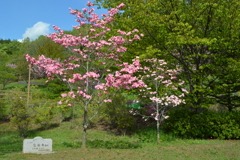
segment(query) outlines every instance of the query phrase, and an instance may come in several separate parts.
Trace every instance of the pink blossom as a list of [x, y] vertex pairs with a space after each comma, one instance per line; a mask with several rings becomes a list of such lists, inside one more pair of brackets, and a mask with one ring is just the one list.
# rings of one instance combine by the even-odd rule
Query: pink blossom
[[94, 6], [94, 4], [89, 1], [87, 3], [88, 8], [89, 7]]
[[88, 10], [88, 8], [83, 8], [83, 10], [82, 8], [83, 12], [87, 12]]
[[106, 84], [101, 83], [103, 84], [99, 84], [95, 86], [95, 89], [104, 90], [106, 90], [107, 89], [105, 85]]
[[82, 77], [86, 78], [84, 77], [90, 77], [97, 78], [101, 75], [94, 73], [96, 72], [89, 72], [85, 73], [86, 74]]
[[37, 61], [36, 62], [35, 58], [30, 57], [27, 53], [25, 56], [26, 57], [26, 61], [30, 62], [31, 64], [35, 64]]
[[71, 26], [73, 27], [71, 28], [80, 29], [80, 27], [78, 26]]
[[96, 30], [91, 28], [90, 30], [91, 32], [95, 32]]
[[71, 9], [73, 8], [68, 8], [71, 10], [70, 13], [71, 14], [76, 14], [77, 12], [78, 11]]
[[177, 84], [182, 85], [184, 84], [184, 81], [181, 82]]
[[60, 31], [60, 28], [56, 26], [53, 25], [53, 29], [59, 31]]
[[120, 9], [124, 7], [124, 3], [122, 3], [118, 6], [116, 7], [119, 9]]
[[139, 35], [134, 35], [134, 38], [132, 39], [140, 40], [140, 39]]
[[126, 35], [126, 32], [124, 31], [118, 30], [117, 32], [123, 35]]
[[102, 14], [103, 17], [106, 17], [108, 15], [106, 14]]
[[182, 88], [182, 91], [186, 93], [188, 93], [188, 91], [186, 89]]
[[128, 36], [132, 34], [132, 33], [133, 32], [129, 32], [125, 34]]
[[112, 16], [116, 14], [119, 10], [115, 8], [113, 8], [109, 10], [108, 13], [111, 17]]
[[63, 98], [68, 96], [66, 95], [68, 94], [64, 93], [60, 95], [63, 97]]
[[177, 87], [173, 86], [172, 87], [173, 90], [177, 90]]
[[73, 79], [77, 81], [79, 81], [83, 79], [81, 75], [82, 74], [77, 73], [75, 74], [73, 74]]
[[157, 113], [154, 119], [157, 121], [158, 119], [159, 121], [159, 114]]
[[103, 101], [106, 103], [107, 102], [112, 102], [112, 100], [111, 99], [107, 99]]
[[88, 95], [83, 96], [88, 99], [92, 99], [92, 96]]
[[73, 91], [72, 91], [68, 93], [68, 96], [73, 98], [77, 97], [76, 96]]
[[70, 79], [69, 77], [68, 82], [73, 83], [77, 82], [73, 79]]
[[139, 32], [139, 30], [138, 29], [135, 29], [131, 32], [135, 33], [133, 32]]

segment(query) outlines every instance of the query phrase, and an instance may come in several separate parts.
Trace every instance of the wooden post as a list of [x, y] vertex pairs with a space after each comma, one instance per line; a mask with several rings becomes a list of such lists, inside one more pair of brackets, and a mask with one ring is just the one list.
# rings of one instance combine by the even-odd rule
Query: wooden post
[[30, 83], [31, 79], [31, 76], [30, 78], [31, 74], [31, 64], [29, 64], [29, 68], [28, 81], [28, 87], [27, 85], [28, 90], [27, 101], [27, 108], [29, 104], [30, 92], [30, 85], [31, 81]]

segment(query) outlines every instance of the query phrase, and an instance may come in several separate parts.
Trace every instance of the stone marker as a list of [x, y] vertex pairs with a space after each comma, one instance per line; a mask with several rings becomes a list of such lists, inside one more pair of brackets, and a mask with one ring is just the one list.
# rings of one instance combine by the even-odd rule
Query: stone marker
[[23, 142], [23, 153], [39, 153], [37, 154], [42, 153], [52, 153], [52, 139], [44, 139], [41, 137], [36, 137], [33, 139], [25, 139]]

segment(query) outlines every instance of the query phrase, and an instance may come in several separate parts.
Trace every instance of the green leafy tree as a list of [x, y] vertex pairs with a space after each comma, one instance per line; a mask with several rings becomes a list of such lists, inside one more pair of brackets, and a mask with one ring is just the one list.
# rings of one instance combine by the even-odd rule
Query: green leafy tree
[[[115, 0], [95, 0], [95, 2], [101, 4], [101, 7], [110, 8], [115, 5], [122, 2], [126, 5], [123, 9], [124, 11], [117, 16], [113, 28], [124, 30], [129, 30], [129, 28], [137, 28], [145, 35], [142, 41], [134, 43], [136, 44], [128, 47], [129, 56], [133, 56], [137, 54], [145, 58], [150, 58], [154, 57], [163, 58], [170, 64], [182, 69], [181, 79], [183, 79], [189, 91], [185, 98], [189, 107], [196, 108], [208, 107], [210, 103], [215, 103], [216, 99], [210, 96], [215, 93], [211, 90], [217, 85], [221, 85], [225, 83], [222, 75], [216, 72], [221, 72], [221, 65], [226, 63], [228, 58], [233, 58], [238, 61], [239, 59], [239, 51], [240, 45], [239, 41], [240, 31], [240, 4], [238, 0], [230, 0], [232, 1], [220, 0], [216, 1], [212, 0], [194, 0], [190, 1], [168, 0], [123, 0], [119, 1]], [[228, 74], [236, 73], [229, 66]], [[223, 94], [225, 90], [218, 90], [219, 94]], [[216, 80], [220, 83], [215, 83]]]
[[2, 65], [0, 65], [0, 82], [3, 86], [3, 89], [6, 85], [7, 84], [13, 82], [18, 78], [15, 76], [16, 70], [13, 68], [9, 67], [4, 64]]
[[7, 60], [11, 62], [12, 62], [16, 59], [17, 55], [18, 55], [22, 52], [20, 52], [21, 48], [21, 43], [18, 41], [4, 40], [0, 39], [0, 53], [3, 54], [7, 55], [8, 57], [8, 59]]
[[[11, 43], [11, 41], [7, 40], [0, 40], [0, 57], [1, 55], [0, 64], [0, 82], [3, 86], [4, 89], [5, 85], [16, 80], [16, 70], [14, 65], [10, 65], [11, 58], [9, 54], [10, 54], [9, 51], [10, 50], [9, 47]], [[12, 52], [11, 53], [12, 55]]]
[[55, 43], [51, 40], [45, 36], [40, 36], [39, 38], [32, 42], [35, 47], [36, 45], [36, 55], [46, 55], [46, 56], [51, 58], [54, 59], [61, 59], [61, 60], [67, 57], [66, 56], [67, 49], [66, 49], [62, 46], [59, 44]]
[[[16, 63], [16, 67], [17, 65], [16, 69], [18, 72], [18, 79], [22, 81], [26, 81], [27, 83], [29, 74], [28, 64], [29, 65], [26, 61], [24, 56], [22, 55], [18, 57], [18, 61]], [[31, 74], [31, 79], [33, 78], [33, 74]]]
[[232, 111], [240, 106], [240, 97], [238, 92], [240, 91], [240, 76], [239, 71], [240, 73], [239, 67], [240, 69], [240, 64], [238, 61], [228, 58], [230, 59], [227, 59], [226, 63], [218, 67], [219, 71], [212, 75], [212, 78], [215, 78], [214, 85], [212, 85], [211, 90], [213, 91], [211, 96], [215, 98], [217, 103], [218, 103], [227, 107], [228, 109], [228, 111]]

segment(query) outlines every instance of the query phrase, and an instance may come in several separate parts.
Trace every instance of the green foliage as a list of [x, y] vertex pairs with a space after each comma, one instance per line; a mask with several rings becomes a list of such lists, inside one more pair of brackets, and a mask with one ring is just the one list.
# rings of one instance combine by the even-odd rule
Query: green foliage
[[0, 54], [3, 53], [7, 53], [5, 54], [11, 55], [18, 54], [18, 53], [20, 50], [21, 43], [20, 42], [15, 40], [15, 41], [8, 40], [4, 40], [0, 39]]
[[[19, 76], [18, 79], [18, 80], [23, 81], [21, 80], [28, 81], [29, 71], [28, 66], [29, 64], [26, 60], [24, 56], [25, 55], [20, 55], [22, 56], [18, 56], [16, 63], [17, 67], [16, 68], [17, 71]], [[33, 76], [31, 73], [31, 80]]]
[[50, 127], [51, 125], [51, 120], [57, 116], [59, 111], [58, 110], [57, 111], [56, 104], [50, 103], [43, 103], [42, 105], [36, 106], [34, 108], [35, 115], [34, 116], [33, 122], [36, 124], [40, 124], [41, 128], [46, 129]]
[[[237, 93], [240, 89], [240, 69], [239, 71], [240, 65], [239, 60], [230, 58], [228, 58], [225, 62], [225, 64], [218, 64], [221, 66], [217, 68], [221, 70], [221, 72], [220, 72], [215, 73], [212, 77], [212, 79], [216, 78], [217, 80], [212, 83], [214, 84], [211, 88], [212, 92], [211, 96], [215, 98], [216, 99], [216, 103], [218, 103], [227, 107], [229, 111], [231, 111], [239, 107], [240, 105], [240, 97]], [[215, 67], [213, 65], [212, 63], [211, 67]], [[228, 71], [231, 70], [231, 72]]]
[[102, 112], [103, 113], [102, 116], [103, 118], [111, 128], [115, 128], [122, 134], [127, 134], [131, 132], [133, 128], [135, 120], [134, 116], [130, 115], [129, 110], [130, 109], [127, 105], [126, 107], [126, 99], [122, 94], [118, 93], [112, 98], [112, 103], [107, 103], [104, 107], [103, 105]]
[[0, 65], [1, 70], [0, 71], [0, 83], [3, 84], [3, 89], [6, 85], [7, 84], [13, 82], [18, 78], [14, 75], [18, 72], [14, 69], [9, 67], [8, 67], [4, 65]]
[[[145, 143], [156, 143], [157, 137], [156, 127], [142, 127], [142, 128], [136, 131], [135, 136], [137, 136], [140, 142]], [[160, 139], [161, 143], [163, 141], [172, 141], [176, 140], [176, 137], [170, 133], [167, 134], [165, 133], [161, 130], [160, 131], [161, 138]]]
[[21, 137], [26, 137], [26, 134], [29, 128], [29, 125], [33, 117], [33, 113], [32, 109], [26, 106], [26, 93], [24, 96], [24, 93], [20, 90], [17, 88], [10, 92], [5, 96], [7, 105], [10, 109], [10, 114], [11, 118], [10, 118], [12, 125], [16, 126], [18, 129], [19, 133]]
[[49, 81], [47, 84], [47, 89], [53, 93], [56, 94], [60, 95], [58, 94], [64, 92], [65, 92], [69, 90], [69, 89], [64, 82], [58, 79], [56, 79]]
[[[73, 105], [72, 106], [68, 106], [60, 107], [59, 109], [61, 113], [61, 120], [64, 121], [71, 121], [69, 120], [73, 121], [77, 118], [82, 117], [83, 114], [82, 105], [83, 104], [79, 103], [73, 102]], [[79, 126], [79, 123], [77, 123], [77, 126]], [[71, 127], [73, 127], [72, 125], [71, 123]], [[90, 109], [89, 112], [91, 112]], [[91, 121], [90, 124], [92, 123]]]
[[240, 137], [240, 112], [236, 111], [230, 112], [222, 112], [218, 113], [213, 111], [207, 111], [203, 112], [200, 114], [195, 114], [194, 112], [187, 110], [182, 109], [178, 109], [171, 112], [170, 112], [169, 116], [170, 118], [165, 120], [165, 122], [163, 126], [163, 129], [167, 132], [172, 133], [183, 138], [187, 138], [214, 139], [239, 139]]
[[16, 88], [9, 92], [5, 95], [5, 105], [9, 108], [10, 112], [10, 118], [12, 125], [17, 127], [20, 135], [22, 137], [26, 137], [28, 132], [30, 128], [33, 123], [38, 124], [43, 128], [47, 128], [50, 126], [51, 120], [59, 114], [59, 113], [56, 107], [57, 103], [56, 102], [52, 102], [47, 100], [47, 95], [43, 92], [39, 91], [36, 87], [33, 86], [31, 91], [31, 95], [29, 98], [30, 100], [28, 106], [27, 103], [27, 93], [18, 88]]
[[[154, 58], [165, 59], [170, 68], [178, 66], [178, 68], [182, 70], [179, 76], [184, 81], [189, 93], [185, 97], [187, 104], [191, 107], [200, 107], [205, 108], [210, 106], [215, 101], [221, 99], [221, 103], [228, 103], [228, 99], [234, 96], [220, 97], [212, 97], [213, 94], [218, 94], [217, 96], [224, 94], [226, 89], [231, 90], [235, 84], [239, 84], [239, 78], [234, 78], [239, 76], [239, 70], [237, 73], [233, 66], [228, 64], [228, 59], [232, 58], [239, 62], [239, 58], [240, 45], [239, 40], [240, 32], [240, 4], [238, 0], [233, 0], [229, 1], [223, 0], [214, 1], [202, 0], [187, 1], [175, 0], [147, 0], [143, 1], [135, 0], [109, 0], [94, 0], [101, 7], [109, 9], [123, 3], [125, 4], [121, 12], [115, 18], [116, 22], [112, 27], [113, 33], [119, 29], [124, 30], [138, 29], [140, 33], [145, 35], [142, 40], [128, 46], [128, 50], [126, 56], [129, 60], [137, 55], [143, 58]], [[218, 86], [223, 86], [224, 83], [229, 86], [225, 89], [219, 89]], [[225, 81], [226, 76], [228, 80]]]
[[[99, 148], [116, 149], [129, 149], [142, 148], [142, 145], [139, 143], [134, 143], [120, 140], [114, 141], [107, 141], [101, 140], [95, 139], [97, 140], [91, 140], [87, 141], [87, 146], [91, 148]], [[70, 142], [63, 142], [63, 145], [67, 147], [78, 148], [82, 146], [82, 143], [80, 142], [74, 142], [68, 143]]]
[[9, 110], [6, 105], [4, 101], [5, 100], [0, 99], [0, 120], [3, 120], [8, 119], [9, 114]]
[[3, 84], [3, 89], [5, 86], [5, 85], [16, 80], [18, 78], [15, 76], [17, 72], [18, 71], [10, 67], [6, 66], [8, 63], [9, 61], [10, 63], [11, 57], [10, 58], [9, 54], [12, 54], [8, 52], [10, 46], [9, 45], [14, 42], [8, 43], [2, 43], [6, 41], [2, 40], [0, 42], [0, 57], [1, 55], [0, 64], [0, 84]]
[[56, 99], [54, 100], [50, 100], [49, 94], [40, 90], [39, 87], [35, 86], [32, 86], [31, 89], [31, 99], [29, 105], [29, 107], [33, 108], [33, 114], [34, 116], [32, 120], [35, 124], [41, 124], [39, 125], [43, 128], [48, 128], [51, 124], [51, 120], [58, 116], [60, 114], [60, 110], [58, 109]]
[[32, 42], [31, 41], [31, 46], [34, 47], [35, 45], [35, 54], [38, 55], [44, 55], [49, 58], [56, 59], [64, 59], [66, 55], [63, 53], [66, 53], [66, 49], [62, 46], [61, 45], [54, 42], [50, 39], [45, 36], [40, 36], [39, 38]]
[[[16, 80], [17, 78], [18, 71], [14, 68], [16, 63], [19, 56], [21, 47], [21, 43], [17, 41], [4, 40], [0, 40], [0, 57], [1, 55], [0, 64], [0, 83], [4, 84], [3, 85], [3, 87], [7, 84]], [[11, 67], [7, 66], [9, 64], [13, 64]], [[12, 66], [13, 68], [11, 68]]]

